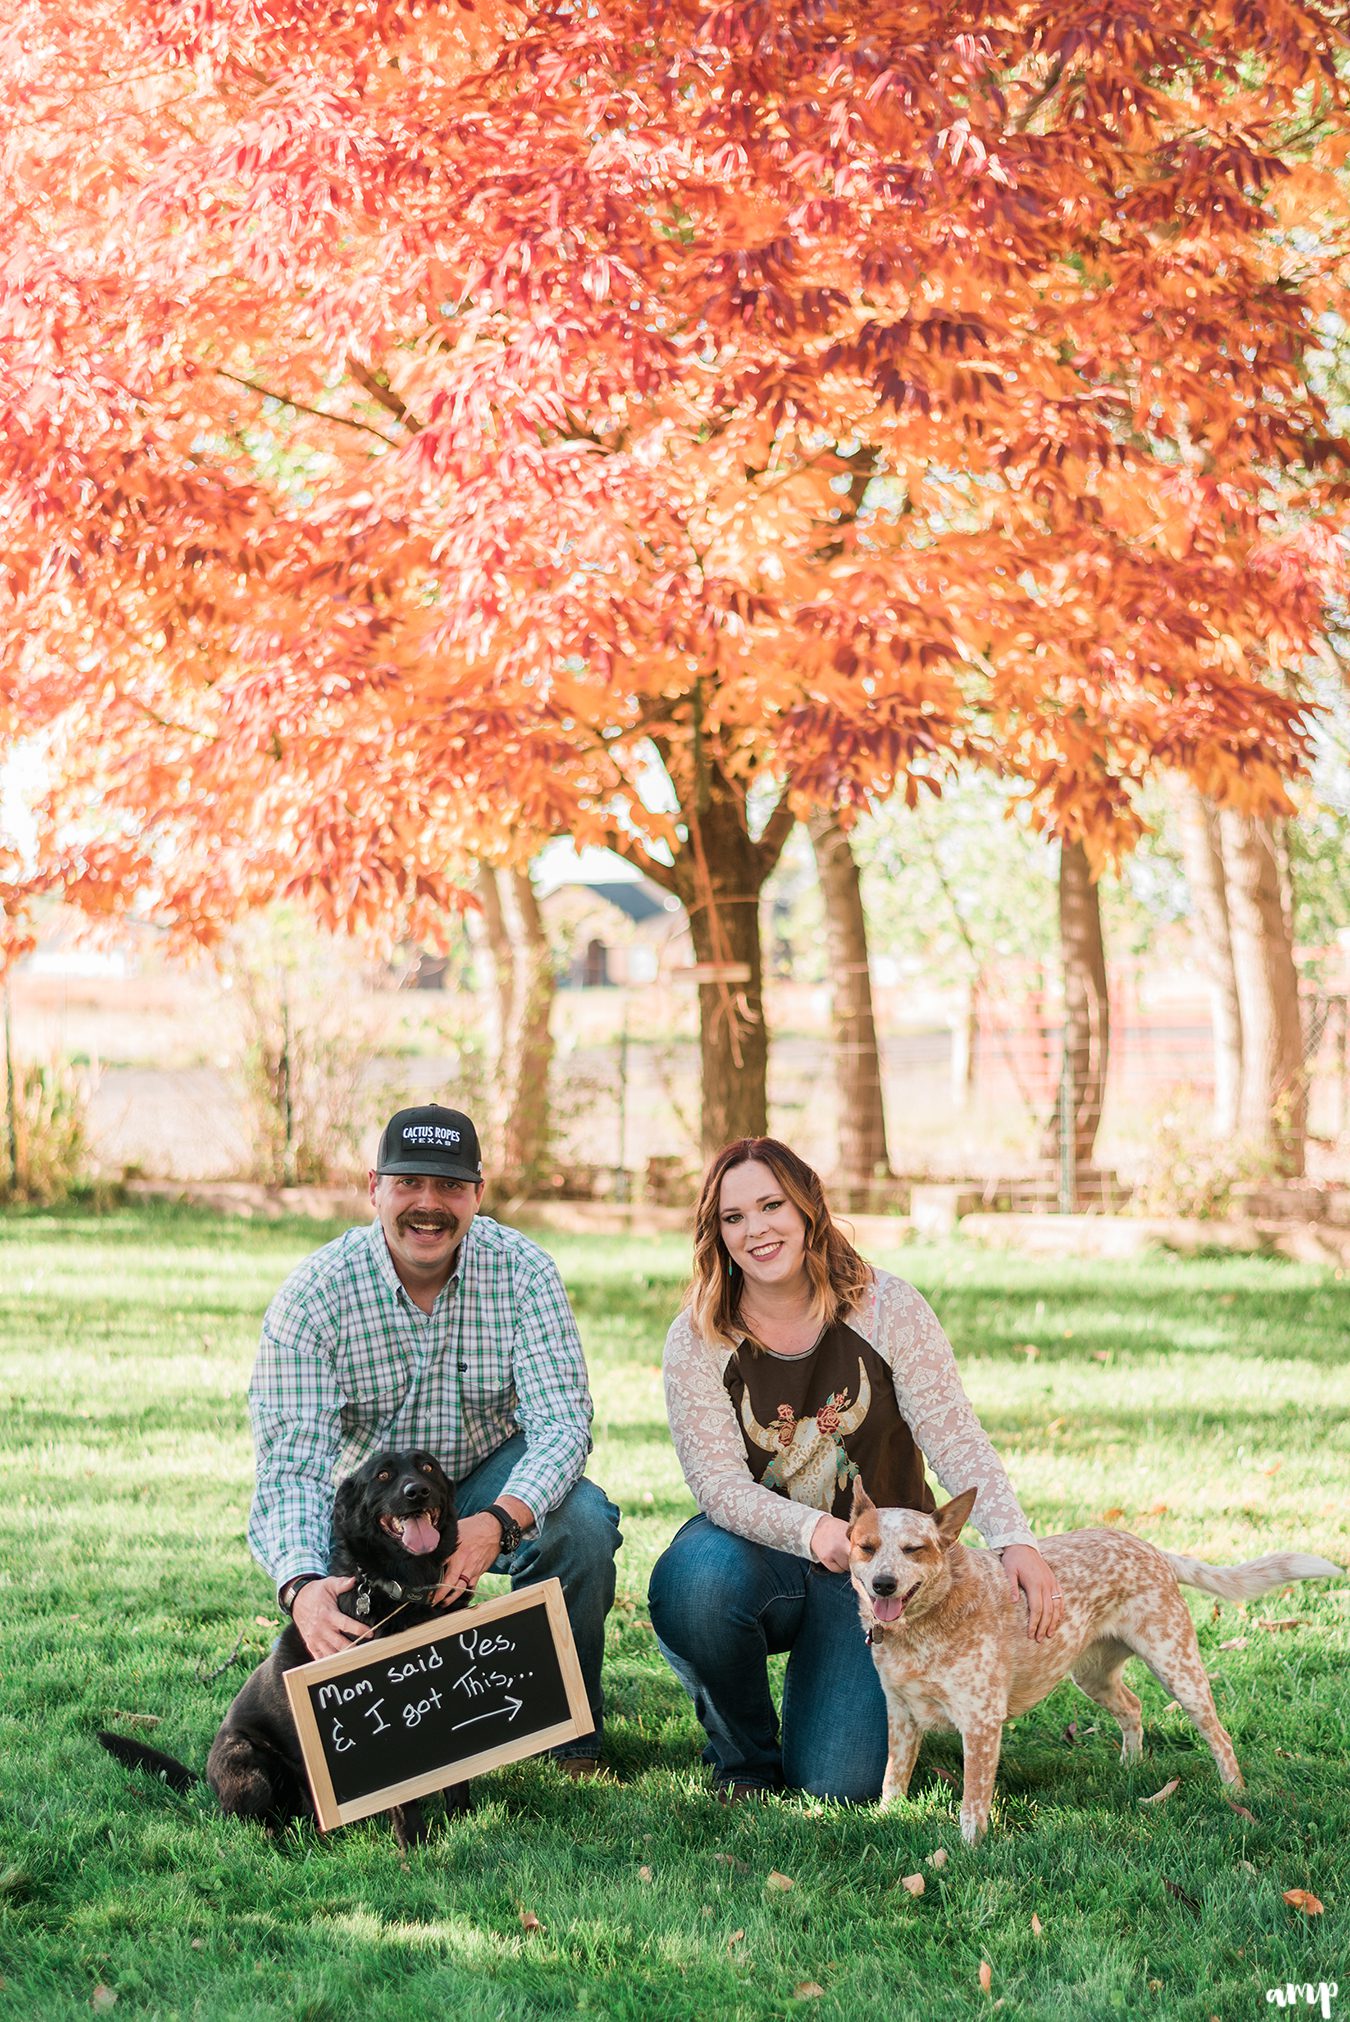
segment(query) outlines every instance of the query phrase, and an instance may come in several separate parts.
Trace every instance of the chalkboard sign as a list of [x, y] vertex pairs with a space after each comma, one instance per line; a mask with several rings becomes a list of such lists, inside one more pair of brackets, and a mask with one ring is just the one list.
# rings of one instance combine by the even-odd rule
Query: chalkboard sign
[[559, 1581], [554, 1578], [425, 1626], [360, 1644], [351, 1651], [292, 1669], [284, 1678], [321, 1827], [330, 1829], [586, 1734], [593, 1726]]

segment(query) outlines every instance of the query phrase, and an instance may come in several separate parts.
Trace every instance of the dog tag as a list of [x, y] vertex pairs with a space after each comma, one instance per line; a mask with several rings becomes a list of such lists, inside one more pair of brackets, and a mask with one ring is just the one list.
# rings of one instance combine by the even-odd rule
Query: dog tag
[[358, 1593], [355, 1603], [355, 1613], [358, 1618], [363, 1619], [367, 1618], [371, 1612], [371, 1595], [369, 1589], [363, 1587]]

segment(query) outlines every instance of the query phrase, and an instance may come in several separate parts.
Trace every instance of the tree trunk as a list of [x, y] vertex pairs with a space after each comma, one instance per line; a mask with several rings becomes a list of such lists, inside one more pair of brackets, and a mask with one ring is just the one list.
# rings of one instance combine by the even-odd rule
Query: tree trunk
[[1216, 811], [1196, 789], [1184, 788], [1180, 808], [1183, 860], [1193, 905], [1197, 939], [1209, 982], [1214, 1055], [1214, 1091], [1213, 1126], [1216, 1137], [1228, 1140], [1237, 1129], [1243, 1054], [1242, 1018], [1234, 960], [1222, 848]]
[[1243, 1059], [1237, 1124], [1244, 1135], [1266, 1147], [1284, 1176], [1300, 1176], [1304, 1167], [1307, 1103], [1297, 979], [1290, 926], [1281, 891], [1279, 854], [1273, 824], [1225, 808], [1219, 820], [1243, 1039]]
[[475, 888], [482, 910], [481, 944], [489, 956], [493, 981], [493, 1080], [497, 1097], [499, 1141], [491, 1163], [512, 1192], [530, 1187], [546, 1159], [549, 1131], [549, 1076], [553, 1051], [551, 1016], [555, 985], [551, 955], [534, 889], [527, 872], [498, 870], [481, 865]]
[[867, 1208], [875, 1181], [889, 1174], [882, 1080], [869, 971], [866, 927], [858, 868], [846, 834], [831, 811], [821, 810], [808, 823], [823, 901], [830, 971], [832, 1029], [838, 1114], [838, 1190], [842, 1207]]
[[675, 864], [675, 886], [688, 916], [696, 962], [727, 973], [699, 985], [701, 1085], [702, 1099], [701, 1146], [705, 1160], [734, 1138], [767, 1134], [767, 1037], [762, 996], [762, 960], [759, 915], [760, 892], [778, 852], [750, 839], [743, 791], [714, 765], [709, 768], [699, 808], [687, 811], [689, 842]]
[[[1052, 1144], [1061, 1161], [1061, 1190], [1065, 1205], [1076, 1205], [1085, 1175], [1091, 1165], [1103, 1107], [1109, 1055], [1109, 1012], [1106, 968], [1098, 889], [1091, 875], [1085, 848], [1079, 841], [1062, 844], [1059, 877], [1059, 921], [1064, 983], [1064, 1027], [1062, 1089], [1052, 1128], [1047, 1134], [1047, 1152]], [[1065, 1100], [1071, 1103], [1072, 1126], [1065, 1144]]]

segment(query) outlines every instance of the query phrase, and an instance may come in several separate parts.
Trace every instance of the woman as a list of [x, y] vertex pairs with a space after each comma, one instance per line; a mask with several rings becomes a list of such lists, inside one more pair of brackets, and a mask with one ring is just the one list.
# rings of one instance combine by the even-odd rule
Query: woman
[[[1062, 1620], [1062, 1602], [1002, 1467], [964, 1394], [950, 1347], [931, 1309], [914, 1287], [865, 1263], [833, 1223], [816, 1173], [779, 1140], [753, 1137], [729, 1144], [708, 1167], [696, 1212], [693, 1283], [667, 1338], [664, 1366], [668, 1413], [679, 1460], [701, 1511], [681, 1529], [653, 1570], [650, 1613], [663, 1652], [694, 1700], [719, 1792], [728, 1801], [782, 1787], [866, 1802], [879, 1796], [886, 1759], [886, 1712], [848, 1574], [847, 1520], [855, 1477], [878, 1504], [932, 1509], [924, 1456], [949, 1494], [979, 1487], [974, 1519], [1028, 1603], [1028, 1634], [1044, 1639]], [[783, 1694], [781, 1742], [768, 1682], [767, 1655], [790, 1651]]]

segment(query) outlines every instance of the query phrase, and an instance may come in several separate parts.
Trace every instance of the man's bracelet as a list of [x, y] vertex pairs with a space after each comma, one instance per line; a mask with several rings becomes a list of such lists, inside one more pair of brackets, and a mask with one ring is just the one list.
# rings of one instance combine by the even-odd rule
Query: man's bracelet
[[284, 1584], [278, 1593], [278, 1604], [286, 1615], [293, 1618], [294, 1602], [301, 1588], [310, 1583], [323, 1579], [325, 1575], [312, 1572], [296, 1576]]

